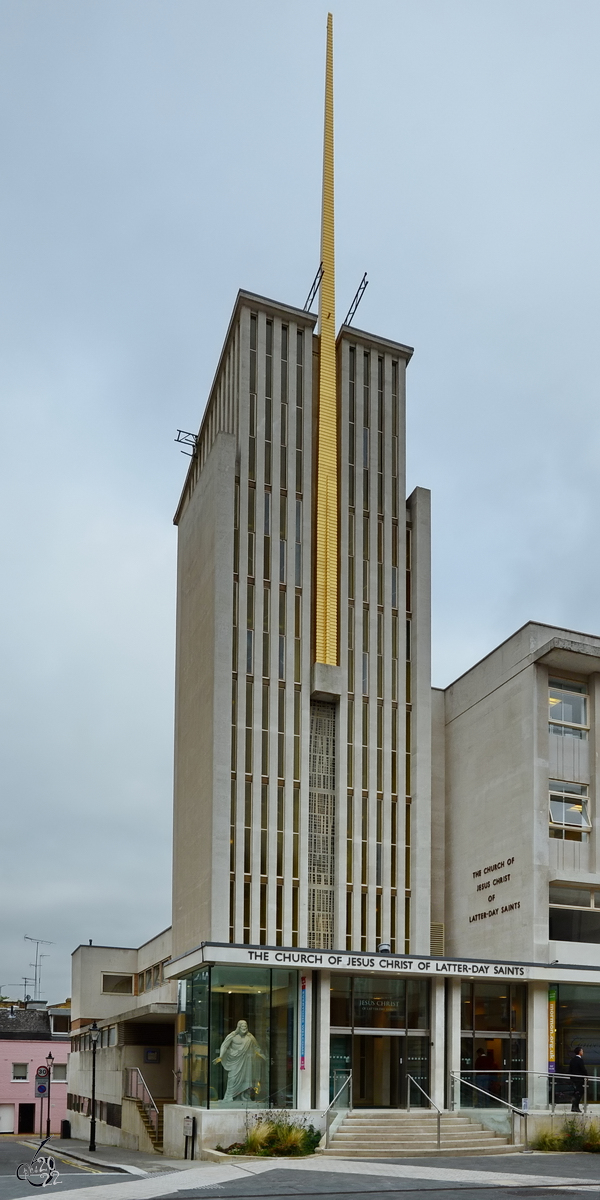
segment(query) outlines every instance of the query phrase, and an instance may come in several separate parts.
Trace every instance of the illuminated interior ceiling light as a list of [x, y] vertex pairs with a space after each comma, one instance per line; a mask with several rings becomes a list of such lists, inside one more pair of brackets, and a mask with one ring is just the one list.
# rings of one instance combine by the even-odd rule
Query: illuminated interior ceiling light
[[561, 698], [557, 697], [554, 697], [550, 696], [549, 699], [549, 705], [552, 706], [561, 703]]
[[583, 804], [575, 804], [571, 806], [570, 806], [568, 810], [570, 812], [576, 811], [581, 812], [582, 812], [583, 808]]

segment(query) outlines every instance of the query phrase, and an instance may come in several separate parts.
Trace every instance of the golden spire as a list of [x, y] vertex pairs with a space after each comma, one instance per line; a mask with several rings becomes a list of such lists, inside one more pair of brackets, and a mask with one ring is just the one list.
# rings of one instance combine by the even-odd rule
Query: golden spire
[[320, 344], [319, 367], [318, 426], [316, 581], [316, 661], [325, 664], [338, 664], [338, 498], [337, 494], [338, 452], [335, 324], [334, 190], [333, 79], [333, 28], [332, 15], [328, 13], [327, 30], [323, 177], [321, 248], [322, 276], [319, 305], [319, 334]]

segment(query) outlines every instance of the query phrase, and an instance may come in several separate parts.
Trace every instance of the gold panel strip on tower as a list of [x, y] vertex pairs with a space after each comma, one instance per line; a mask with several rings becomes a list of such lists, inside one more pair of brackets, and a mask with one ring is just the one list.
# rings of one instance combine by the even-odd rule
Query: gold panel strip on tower
[[323, 178], [321, 250], [323, 273], [320, 289], [319, 314], [319, 389], [318, 432], [315, 625], [316, 631], [316, 662], [336, 665], [338, 661], [338, 448], [335, 323], [334, 192], [333, 81], [333, 41], [332, 16], [328, 14], [327, 29]]

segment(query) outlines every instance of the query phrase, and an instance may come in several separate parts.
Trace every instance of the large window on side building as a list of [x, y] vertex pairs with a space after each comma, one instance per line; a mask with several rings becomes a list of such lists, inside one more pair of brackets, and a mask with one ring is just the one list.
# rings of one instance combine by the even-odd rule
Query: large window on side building
[[588, 841], [591, 828], [589, 808], [588, 785], [556, 780], [550, 780], [549, 789], [549, 831], [550, 837], [566, 840]]
[[600, 888], [591, 888], [559, 883], [551, 883], [549, 890], [549, 936], [552, 940], [600, 944]]
[[549, 679], [549, 730], [552, 735], [582, 739], [588, 739], [588, 712], [587, 689], [586, 683], [556, 679]]

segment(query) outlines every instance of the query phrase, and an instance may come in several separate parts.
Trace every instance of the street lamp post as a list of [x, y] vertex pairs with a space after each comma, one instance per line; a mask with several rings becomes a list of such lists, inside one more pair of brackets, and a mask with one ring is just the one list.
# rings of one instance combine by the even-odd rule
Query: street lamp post
[[46, 1062], [48, 1070], [48, 1081], [47, 1104], [46, 1137], [49, 1138], [51, 1134], [51, 1121], [50, 1108], [51, 1086], [52, 1069], [54, 1060], [51, 1050], [46, 1057]]
[[89, 1151], [96, 1151], [96, 1143], [95, 1139], [96, 1127], [96, 1099], [95, 1095], [96, 1077], [96, 1049], [98, 1040], [100, 1033], [98, 1029], [96, 1021], [91, 1024], [90, 1034], [92, 1045], [92, 1074], [91, 1117]]

